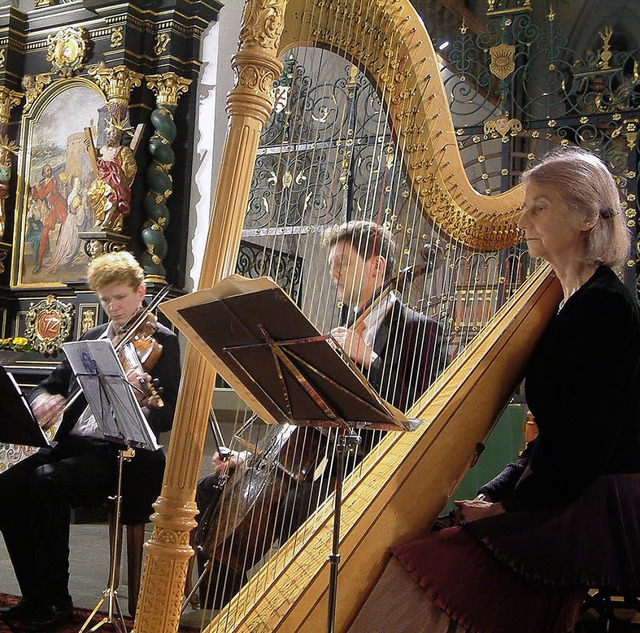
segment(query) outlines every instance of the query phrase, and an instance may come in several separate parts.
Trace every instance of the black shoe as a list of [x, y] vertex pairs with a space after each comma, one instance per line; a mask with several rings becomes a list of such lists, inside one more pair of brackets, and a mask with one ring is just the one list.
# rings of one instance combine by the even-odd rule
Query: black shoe
[[7, 607], [0, 609], [0, 620], [6, 622], [21, 621], [31, 616], [33, 609], [32, 605], [28, 601], [24, 599], [10, 607]]
[[71, 603], [62, 605], [47, 605], [34, 609], [30, 618], [22, 622], [22, 629], [26, 631], [46, 632], [51, 631], [55, 631], [59, 626], [73, 622], [73, 607]]

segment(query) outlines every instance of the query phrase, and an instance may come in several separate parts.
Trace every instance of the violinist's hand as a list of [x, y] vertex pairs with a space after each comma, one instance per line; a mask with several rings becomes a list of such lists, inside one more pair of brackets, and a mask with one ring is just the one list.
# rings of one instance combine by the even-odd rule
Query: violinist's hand
[[337, 327], [331, 330], [331, 334], [336, 341], [353, 361], [358, 364], [367, 369], [373, 361], [375, 357], [373, 350], [367, 345], [359, 332], [345, 327]]
[[126, 375], [127, 380], [133, 389], [133, 392], [141, 407], [147, 406], [150, 396], [148, 390], [144, 388], [145, 384], [151, 384], [152, 378], [148, 373], [143, 372], [136, 368], [131, 368]]
[[32, 410], [38, 422], [43, 430], [47, 430], [53, 426], [62, 410], [65, 400], [64, 396], [57, 394], [47, 394], [38, 397], [31, 405]]
[[487, 517], [505, 513], [505, 510], [501, 503], [495, 503], [482, 497], [471, 500], [454, 501], [458, 509], [456, 515], [457, 521], [463, 521], [468, 522]]
[[229, 470], [234, 470], [243, 464], [246, 458], [246, 452], [242, 451], [243, 452], [232, 451], [223, 447], [220, 448], [226, 452], [227, 456], [224, 460], [217, 451], [212, 458], [212, 466], [214, 471], [219, 475], [226, 474]]

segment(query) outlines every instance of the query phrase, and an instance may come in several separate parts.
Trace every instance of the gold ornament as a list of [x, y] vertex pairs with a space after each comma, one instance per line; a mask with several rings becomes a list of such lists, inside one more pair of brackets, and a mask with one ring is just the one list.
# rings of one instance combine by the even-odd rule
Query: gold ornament
[[522, 130], [522, 124], [520, 120], [516, 119], [509, 119], [506, 114], [501, 114], [494, 120], [489, 120], [484, 123], [484, 134], [498, 133], [504, 138], [506, 138], [507, 134], [511, 133], [512, 135]]
[[66, 27], [57, 32], [55, 36], [50, 35], [47, 39], [48, 50], [46, 59], [51, 62], [53, 71], [58, 72], [65, 78], [70, 77], [83, 66], [87, 54], [90, 41], [88, 31], [82, 27]]
[[514, 58], [515, 46], [505, 44], [501, 44], [490, 48], [491, 61], [490, 70], [495, 76], [502, 80], [503, 80], [513, 72], [515, 68]]

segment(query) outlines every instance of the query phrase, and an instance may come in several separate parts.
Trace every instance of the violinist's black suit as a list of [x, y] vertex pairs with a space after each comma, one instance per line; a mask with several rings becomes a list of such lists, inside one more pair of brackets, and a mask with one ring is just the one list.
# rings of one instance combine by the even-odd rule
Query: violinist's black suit
[[[66, 412], [52, 446], [44, 448], [0, 474], [0, 525], [23, 596], [30, 604], [50, 606], [56, 609], [67, 609], [71, 603], [68, 589], [69, 567], [69, 529], [71, 508], [98, 506], [117, 491], [118, 445], [99, 439], [69, 433], [87, 404], [82, 395]], [[124, 467], [122, 520], [126, 524], [147, 522], [152, 511], [151, 505], [160, 493], [165, 461], [163, 450], [153, 452], [137, 450], [134, 459]], [[149, 373], [159, 381], [164, 407], [146, 411], [149, 423], [156, 435], [171, 428], [180, 378], [180, 359], [177, 336], [160, 324], [154, 337], [163, 347], [160, 357]], [[66, 358], [35, 390], [32, 397], [44, 392], [66, 396], [77, 386], [69, 364]], [[97, 339], [105, 332], [107, 324], [88, 330], [82, 340]]]

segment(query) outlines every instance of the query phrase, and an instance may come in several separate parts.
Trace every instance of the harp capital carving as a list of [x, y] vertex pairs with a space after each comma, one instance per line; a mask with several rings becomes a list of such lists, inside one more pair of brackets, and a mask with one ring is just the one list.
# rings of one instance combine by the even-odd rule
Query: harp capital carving
[[274, 81], [280, 76], [283, 67], [282, 63], [271, 55], [252, 50], [252, 51], [240, 51], [232, 58], [232, 65], [235, 75], [235, 85], [233, 91], [229, 94], [227, 109], [229, 113], [237, 113], [250, 114], [257, 117], [262, 123], [266, 122], [270, 115], [273, 108], [273, 97], [272, 92]]
[[287, 0], [249, 0], [245, 6], [239, 38], [239, 50], [256, 47], [270, 51], [272, 55], [276, 54], [284, 27], [284, 14]]

